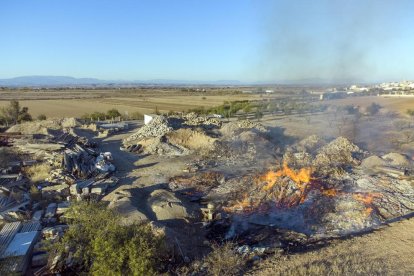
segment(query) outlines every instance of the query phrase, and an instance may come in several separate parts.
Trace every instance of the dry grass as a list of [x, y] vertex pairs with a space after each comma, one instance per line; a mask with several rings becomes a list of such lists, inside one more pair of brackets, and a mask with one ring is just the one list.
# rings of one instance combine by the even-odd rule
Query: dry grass
[[307, 256], [303, 259], [297, 258], [280, 257], [273, 261], [275, 263], [274, 266], [267, 270], [266, 273], [259, 273], [262, 275], [284, 275], [288, 276], [311, 275], [382, 275], [386, 274], [389, 270], [387, 263], [380, 259], [367, 259], [361, 253], [349, 252], [348, 254], [344, 253], [332, 256], [326, 259], [322, 259], [316, 256], [312, 257]]
[[170, 143], [180, 145], [192, 150], [210, 150], [214, 146], [215, 138], [210, 137], [201, 131], [194, 130], [188, 129], [180, 129], [170, 133], [166, 135]]
[[285, 256], [279, 256], [270, 257], [258, 264], [249, 271], [246, 275], [413, 275], [414, 269], [414, 264], [411, 259], [414, 254], [413, 240], [414, 242], [414, 219], [401, 221], [379, 230], [372, 233], [336, 242], [326, 247], [317, 250]]
[[37, 183], [45, 180], [49, 176], [51, 169], [50, 165], [46, 163], [39, 163], [41, 164], [36, 164], [27, 168], [26, 168], [25, 172], [28, 177], [33, 183]]
[[245, 259], [239, 255], [234, 252], [234, 244], [230, 243], [227, 243], [222, 246], [214, 245], [213, 250], [210, 254], [205, 257], [204, 263], [207, 268], [208, 275], [221, 276], [239, 275], [243, 270], [245, 263]]

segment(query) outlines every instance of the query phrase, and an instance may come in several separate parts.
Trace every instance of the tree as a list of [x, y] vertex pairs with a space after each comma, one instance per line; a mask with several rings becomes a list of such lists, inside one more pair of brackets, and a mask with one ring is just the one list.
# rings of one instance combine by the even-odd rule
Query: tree
[[11, 100], [13, 101], [10, 101], [9, 105], [1, 109], [0, 115], [1, 115], [3, 121], [7, 124], [16, 124], [25, 121], [31, 121], [32, 119], [31, 115], [28, 112], [28, 108], [26, 107], [20, 108], [20, 106], [19, 101], [15, 100]]
[[[149, 225], [122, 225], [120, 218], [113, 210], [107, 208], [101, 203], [83, 202], [73, 203], [65, 215], [68, 221], [69, 228], [60, 241], [51, 246], [52, 252], [65, 255], [71, 252], [77, 265], [74, 269], [79, 273], [88, 272], [92, 275], [155, 275], [157, 264], [162, 253], [166, 251], [163, 250], [163, 237], [154, 235]], [[51, 254], [51, 258], [56, 257]]]
[[371, 105], [369, 105], [366, 109], [367, 113], [372, 116], [378, 113], [381, 108], [381, 106], [379, 104], [375, 103], [371, 103]]
[[259, 122], [260, 120], [263, 116], [263, 112], [262, 112], [261, 108], [256, 108], [255, 117]]

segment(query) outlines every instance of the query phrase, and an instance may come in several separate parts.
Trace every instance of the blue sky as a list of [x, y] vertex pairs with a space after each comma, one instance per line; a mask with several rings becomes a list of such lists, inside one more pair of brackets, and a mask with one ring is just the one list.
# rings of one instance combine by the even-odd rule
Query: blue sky
[[61, 75], [79, 77], [94, 77], [103, 79], [144, 80], [154, 79], [271, 81], [314, 78], [375, 80], [414, 79], [414, 1], [406, 0], [387, 1], [383, 0], [370, 1], [366, 0], [288, 0], [284, 1], [248, 0], [182, 0], [113, 1], [97, 0], [40, 0], [36, 1], [2, 0], [0, 4], [0, 79], [25, 75]]

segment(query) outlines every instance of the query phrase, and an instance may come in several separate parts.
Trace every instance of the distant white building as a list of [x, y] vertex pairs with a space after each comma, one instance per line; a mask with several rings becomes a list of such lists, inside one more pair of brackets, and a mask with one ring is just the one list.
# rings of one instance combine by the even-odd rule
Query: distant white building
[[266, 92], [264, 93], [274, 93], [274, 90], [270, 89], [268, 89], [264, 91]]
[[144, 114], [144, 124], [146, 125], [151, 122], [156, 115], [152, 114]]
[[367, 87], [360, 87], [356, 85], [353, 85], [349, 87], [349, 91], [350, 90], [354, 92], [365, 92], [369, 91], [369, 88]]

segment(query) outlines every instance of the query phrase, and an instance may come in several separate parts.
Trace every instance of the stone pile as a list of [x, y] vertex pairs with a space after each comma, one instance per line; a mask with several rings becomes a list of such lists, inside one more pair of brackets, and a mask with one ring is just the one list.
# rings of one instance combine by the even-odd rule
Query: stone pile
[[149, 137], [160, 137], [173, 130], [174, 129], [172, 120], [169, 120], [167, 117], [163, 116], [156, 116], [146, 125], [140, 128], [137, 132], [133, 134], [129, 137], [124, 140], [124, 142], [131, 142], [137, 140], [138, 140]]

